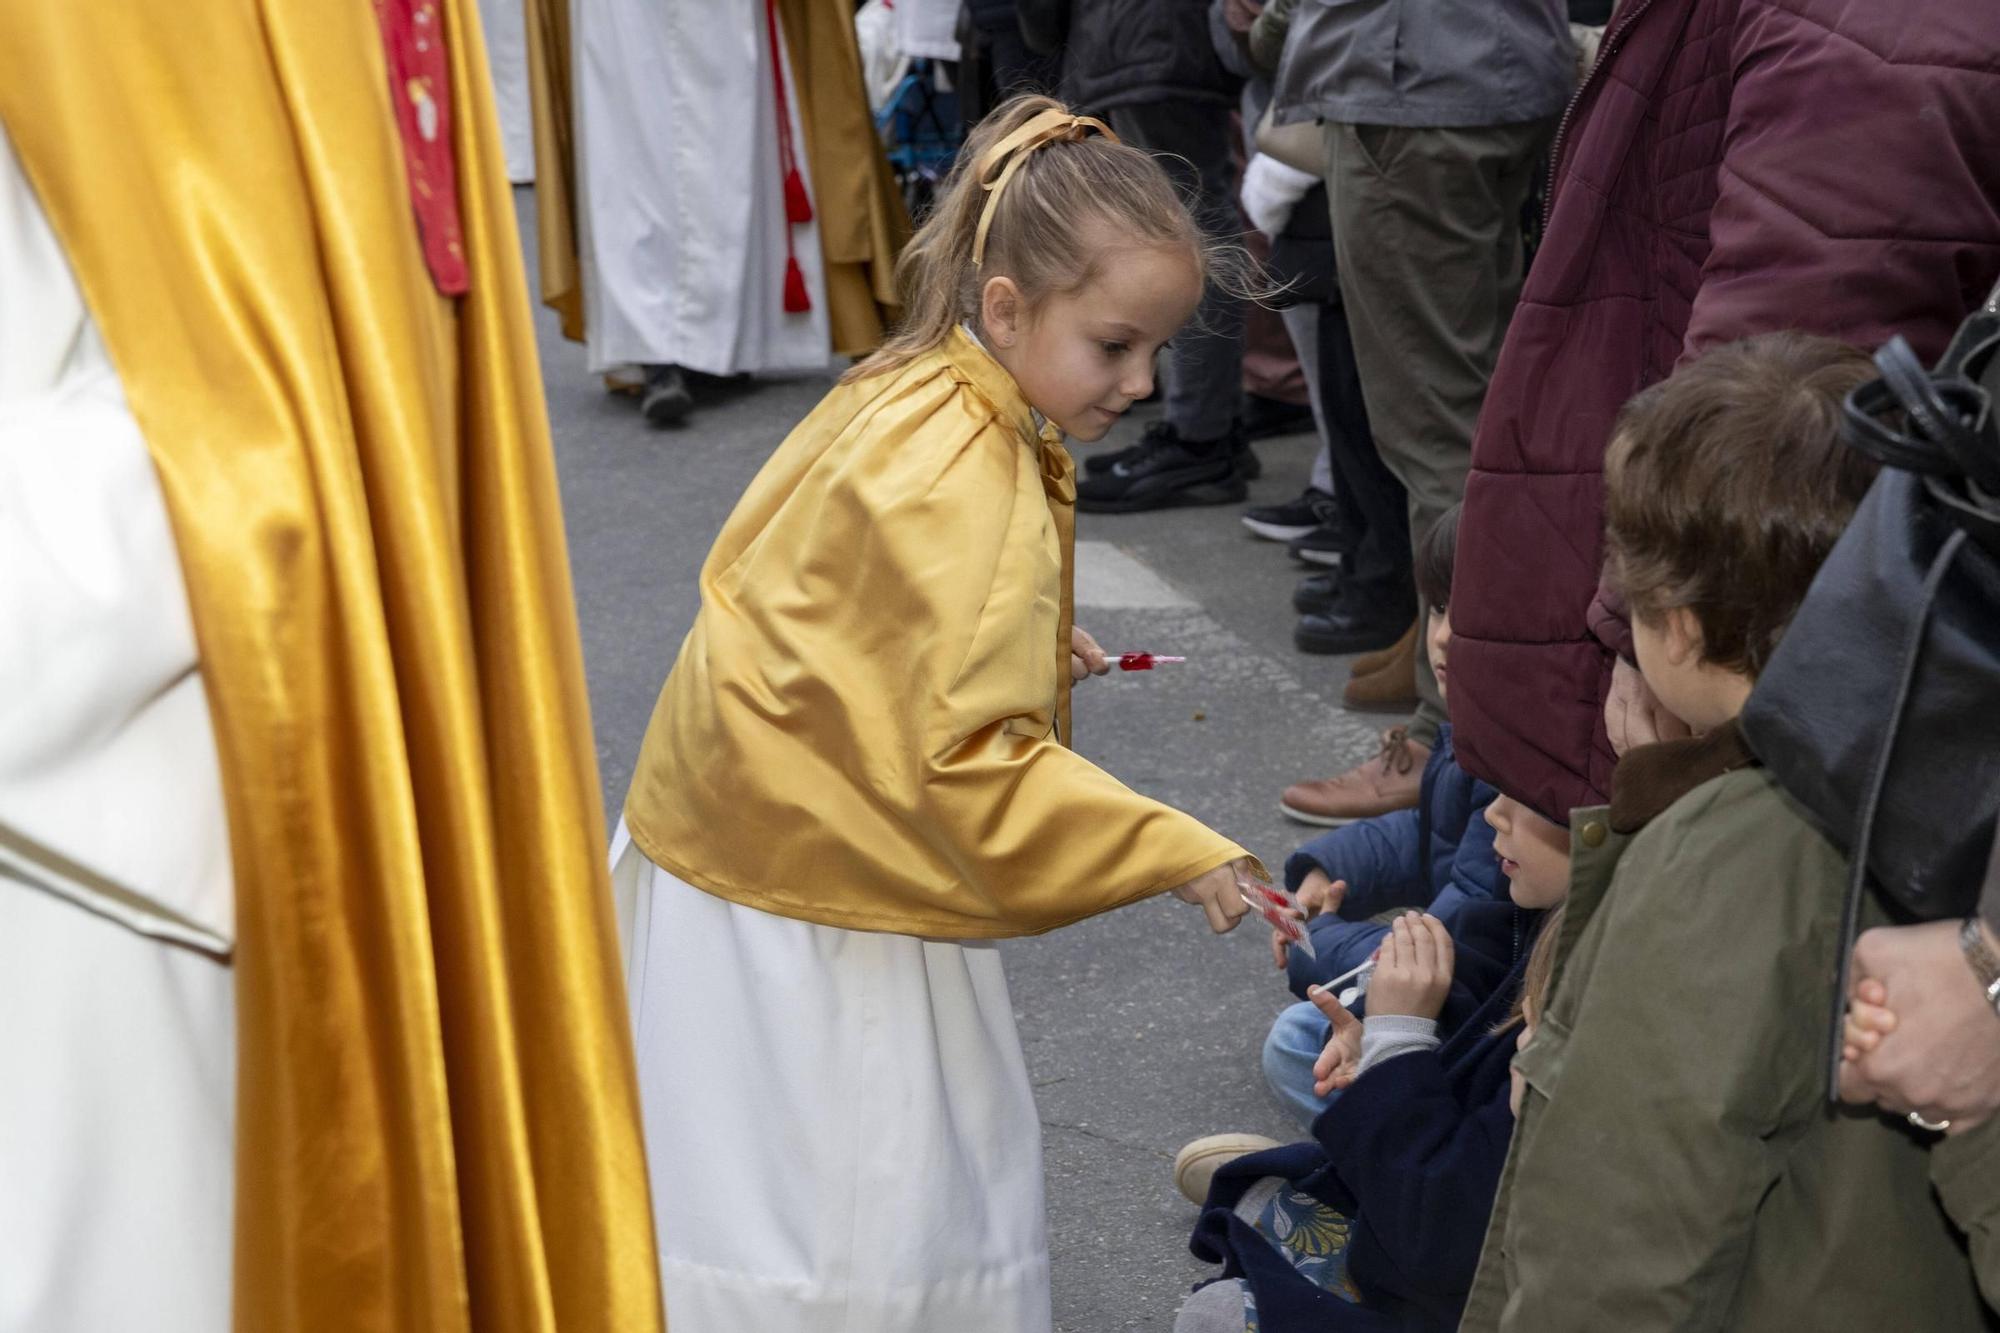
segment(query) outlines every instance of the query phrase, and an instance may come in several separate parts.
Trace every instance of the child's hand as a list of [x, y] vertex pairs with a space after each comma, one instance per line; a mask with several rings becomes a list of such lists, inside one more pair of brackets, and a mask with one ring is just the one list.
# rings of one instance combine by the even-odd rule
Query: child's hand
[[1368, 1011], [1376, 1015], [1400, 1015], [1433, 1020], [1440, 1014], [1449, 991], [1454, 969], [1454, 945], [1444, 924], [1428, 914], [1407, 913], [1396, 918], [1378, 953], [1376, 966], [1368, 987]]
[[[1294, 902], [1301, 920], [1307, 920], [1321, 912], [1337, 910], [1347, 888], [1345, 881], [1330, 881], [1323, 871], [1315, 869], [1308, 873], [1294, 897]], [[1273, 956], [1278, 970], [1284, 970], [1288, 963], [1290, 942], [1284, 932], [1273, 926], [1271, 940]]]
[[1351, 1084], [1357, 1075], [1361, 1049], [1362, 1023], [1340, 1003], [1337, 996], [1324, 986], [1314, 986], [1307, 990], [1308, 999], [1332, 1022], [1332, 1035], [1314, 1065], [1315, 1095], [1324, 1097]]
[[1219, 934], [1231, 931], [1250, 910], [1237, 884], [1238, 877], [1250, 875], [1249, 861], [1238, 859], [1215, 868], [1187, 883], [1173, 889], [1172, 893], [1182, 901], [1198, 905], [1203, 909], [1212, 930]]
[[1295, 896], [1297, 904], [1307, 919], [1322, 913], [1338, 913], [1348, 888], [1346, 880], [1332, 880], [1322, 871], [1316, 868], [1307, 873]]
[[1877, 1049], [1884, 1037], [1895, 1029], [1897, 1022], [1896, 1014], [1886, 1007], [1887, 991], [1882, 982], [1873, 978], [1861, 978], [1854, 987], [1844, 1024], [1843, 1062], [1854, 1062]]
[[1111, 670], [1108, 657], [1092, 636], [1074, 624], [1071, 631], [1070, 642], [1072, 655], [1070, 664], [1072, 684], [1080, 682], [1092, 675], [1103, 676]]

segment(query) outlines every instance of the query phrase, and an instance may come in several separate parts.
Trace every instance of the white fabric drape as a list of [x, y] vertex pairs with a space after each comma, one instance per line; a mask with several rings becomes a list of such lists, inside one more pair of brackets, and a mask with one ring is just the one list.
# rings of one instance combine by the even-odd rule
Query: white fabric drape
[[508, 177], [513, 184], [531, 183], [535, 175], [531, 103], [527, 56], [524, 0], [479, 0], [479, 9], [499, 120]]
[[898, 19], [898, 45], [903, 53], [910, 56], [954, 60], [960, 59], [960, 46], [955, 36], [960, 0], [897, 0], [894, 11]]
[[204, 1333], [228, 1328], [231, 1291], [234, 1078], [233, 891], [219, 770], [179, 563], [152, 461], [61, 251], [4, 135], [0, 135], [0, 684], [0, 1070], [0, 1333], [82, 1333], [125, 1328]]
[[654, 865], [628, 839], [621, 823], [613, 849], [665, 1300], [672, 1333], [854, 1333], [1049, 1333], [1051, 1318], [1039, 1122], [997, 948], [843, 929], [770, 915], [704, 893]]
[[[821, 370], [832, 362], [822, 259], [816, 224], [792, 225], [785, 219], [769, 33], [764, 0], [714, 0], [701, 4], [644, 0], [575, 0], [573, 40], [577, 117], [579, 243], [590, 368], [596, 373], [629, 363], [668, 363], [715, 374]], [[813, 307], [806, 314], [782, 310], [787, 232]], [[801, 174], [811, 183], [789, 59], [780, 64]]]

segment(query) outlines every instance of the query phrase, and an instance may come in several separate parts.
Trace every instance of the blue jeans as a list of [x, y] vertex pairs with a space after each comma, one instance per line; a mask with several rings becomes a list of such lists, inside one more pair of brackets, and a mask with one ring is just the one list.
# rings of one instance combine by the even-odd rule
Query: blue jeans
[[1331, 1035], [1331, 1024], [1312, 1003], [1302, 1002], [1289, 1006], [1276, 1017], [1263, 1046], [1262, 1065], [1268, 1083], [1281, 1102], [1308, 1128], [1332, 1100], [1315, 1094], [1313, 1067]]

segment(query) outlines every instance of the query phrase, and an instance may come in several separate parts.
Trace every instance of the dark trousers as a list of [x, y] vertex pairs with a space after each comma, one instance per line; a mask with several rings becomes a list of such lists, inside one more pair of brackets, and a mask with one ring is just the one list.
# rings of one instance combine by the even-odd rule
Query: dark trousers
[[[1149, 102], [1111, 110], [1108, 121], [1123, 140], [1157, 156], [1184, 196], [1195, 200], [1198, 221], [1208, 234], [1226, 240], [1238, 240], [1242, 229], [1236, 209], [1230, 144], [1232, 133], [1228, 107], [1204, 101]], [[1165, 418], [1186, 441], [1215, 440], [1231, 431], [1238, 410], [1242, 380], [1243, 338], [1243, 302], [1209, 286], [1192, 324], [1175, 337], [1163, 374]]]
[[1386, 605], [1403, 605], [1412, 593], [1412, 554], [1408, 503], [1404, 486], [1384, 462], [1372, 436], [1346, 310], [1339, 301], [1317, 304], [1316, 371], [1322, 425], [1334, 479], [1333, 492], [1340, 507], [1341, 525], [1357, 539], [1350, 552], [1342, 552], [1342, 593]]

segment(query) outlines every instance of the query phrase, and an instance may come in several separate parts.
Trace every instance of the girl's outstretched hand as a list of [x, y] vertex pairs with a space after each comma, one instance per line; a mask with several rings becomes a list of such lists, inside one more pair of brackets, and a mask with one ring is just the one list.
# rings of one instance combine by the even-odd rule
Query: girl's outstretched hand
[[1249, 862], [1239, 859], [1217, 867], [1172, 890], [1174, 895], [1183, 901], [1201, 906], [1213, 931], [1219, 934], [1231, 931], [1250, 910], [1237, 885], [1239, 875], [1249, 875]]

